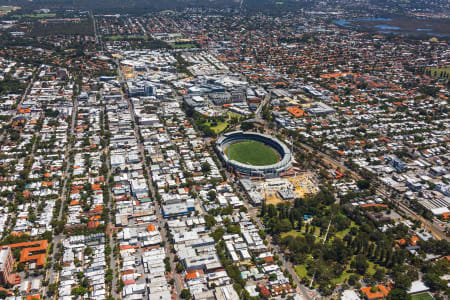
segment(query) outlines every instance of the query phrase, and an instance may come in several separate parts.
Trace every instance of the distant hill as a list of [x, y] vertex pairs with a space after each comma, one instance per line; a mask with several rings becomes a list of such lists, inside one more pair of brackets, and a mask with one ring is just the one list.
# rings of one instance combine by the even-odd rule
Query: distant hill
[[203, 6], [208, 7], [238, 7], [240, 3], [230, 0], [215, 0], [211, 1], [203, 0], [35, 0], [31, 1], [21, 0], [0, 0], [0, 5], [16, 5], [21, 7], [34, 9], [44, 7], [52, 9], [80, 9], [93, 10], [97, 12], [132, 13], [141, 14], [150, 11], [154, 11], [176, 9], [181, 9], [189, 7], [199, 7]]
[[[239, 8], [240, 4], [240, 0], [31, 0], [0, 0], [0, 5], [17, 5], [26, 8], [36, 9], [44, 7], [54, 9], [80, 9], [93, 10], [98, 13], [144, 14], [152, 11], [173, 10], [202, 7], [207, 8]], [[325, 7], [331, 8], [354, 9], [367, 12], [367, 6], [379, 8], [382, 10], [393, 9], [397, 13], [416, 9], [449, 13], [450, 7], [450, 1], [446, 0], [364, 0], [360, 1], [348, 0], [331, 0], [327, 1], [315, 0], [244, 0], [244, 7], [250, 10], [284, 10], [288, 11], [297, 8], [302, 8], [306, 9], [318, 7], [321, 9]]]

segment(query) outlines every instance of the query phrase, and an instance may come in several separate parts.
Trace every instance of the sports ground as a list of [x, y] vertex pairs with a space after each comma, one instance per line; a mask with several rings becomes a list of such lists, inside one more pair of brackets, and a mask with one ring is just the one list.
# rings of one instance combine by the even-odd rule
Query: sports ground
[[275, 164], [280, 160], [279, 155], [275, 149], [262, 143], [257, 141], [250, 141], [246, 141], [234, 143], [229, 146], [226, 151], [226, 154], [230, 160], [234, 160], [241, 163], [249, 165], [258, 166], [262, 166]]
[[421, 294], [414, 295], [410, 298], [413, 300], [431, 300], [434, 298], [428, 293], [423, 293]]

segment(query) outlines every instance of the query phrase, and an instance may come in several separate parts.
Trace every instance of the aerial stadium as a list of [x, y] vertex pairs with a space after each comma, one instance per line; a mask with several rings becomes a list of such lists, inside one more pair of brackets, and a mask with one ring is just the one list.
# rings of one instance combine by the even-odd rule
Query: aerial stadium
[[245, 176], [269, 178], [278, 176], [282, 173], [288, 171], [292, 166], [292, 154], [290, 149], [283, 143], [273, 136], [252, 132], [235, 131], [224, 134], [216, 140], [216, 146], [221, 157], [227, 166], [240, 174]]

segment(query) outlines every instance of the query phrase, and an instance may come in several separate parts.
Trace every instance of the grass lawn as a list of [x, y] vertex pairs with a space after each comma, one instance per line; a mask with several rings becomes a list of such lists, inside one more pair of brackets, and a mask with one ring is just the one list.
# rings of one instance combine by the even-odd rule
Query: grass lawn
[[146, 40], [149, 38], [145, 36], [125, 36], [117, 35], [113, 35], [111, 36], [106, 36], [105, 39], [108, 40], [114, 41], [123, 39], [132, 40]]
[[354, 274], [355, 273], [350, 272], [346, 272], [349, 270], [349, 266], [347, 266], [346, 270], [338, 277], [330, 281], [334, 284], [341, 284], [348, 280], [350, 276]]
[[[351, 272], [350, 263], [350, 261], [346, 266], [346, 268], [342, 274], [338, 277], [331, 280], [331, 283], [337, 285], [337, 284], [341, 284], [347, 281], [348, 281], [349, 277], [356, 274], [357, 273]], [[310, 278], [307, 274], [306, 264], [301, 264], [303, 265], [296, 265], [294, 269], [299, 277], [300, 278], [305, 278], [303, 277]], [[374, 274], [377, 267], [380, 268], [385, 268], [378, 266], [372, 262], [368, 261], [369, 265], [366, 272], [366, 275], [372, 275]], [[290, 235], [294, 236], [303, 234], [297, 231], [293, 230], [292, 231], [285, 233], [282, 234], [282, 237], [289, 235]], [[418, 298], [414, 299], [414, 298], [411, 300], [428, 300], [433, 298], [426, 298], [426, 296], [423, 297], [425, 298]]]
[[126, 36], [125, 39], [136, 40], [148, 40], [148, 37], [147, 36], [137, 35], [132, 35], [130, 36]]
[[[304, 237], [304, 226], [301, 231], [295, 230], [295, 229], [290, 231], [281, 233], [281, 238], [283, 238], [287, 236], [291, 236], [295, 238], [296, 237]], [[316, 242], [321, 240], [322, 237], [318, 237], [319, 233], [320, 233], [320, 229], [318, 228], [317, 227], [314, 233], [314, 236], [316, 240]]]
[[[450, 66], [446, 66], [448, 67], [437, 68], [435, 67], [427, 68], [426, 70], [431, 72], [431, 76], [436, 78], [440, 78], [444, 72], [447, 72], [447, 74], [450, 74]], [[449, 76], [450, 78], [450, 75]]]
[[0, 11], [8, 11], [8, 12], [12, 11], [12, 7], [4, 6], [0, 6]]
[[47, 247], [46, 252], [44, 265], [44, 269], [47, 266], [48, 262], [48, 256], [53, 243], [54, 242], [50, 242]]
[[51, 18], [56, 17], [56, 14], [54, 13], [49, 13], [47, 14], [39, 14], [33, 15], [30, 17], [37, 18]]
[[221, 133], [223, 131], [227, 128], [228, 124], [227, 122], [215, 122], [218, 124], [215, 126], [211, 126], [212, 122], [207, 122], [204, 124], [211, 128], [217, 135], [217, 133]]
[[197, 46], [195, 44], [191, 43], [187, 43], [185, 44], [175, 44], [169, 45], [172, 47], [170, 48], [177, 49], [192, 48], [196, 48]]
[[366, 274], [373, 275], [374, 275], [377, 267], [372, 261], [368, 261], [369, 265], [367, 269]]
[[421, 294], [413, 295], [411, 298], [411, 300], [433, 300], [434, 298], [428, 293], [423, 293]]
[[[304, 236], [305, 234], [306, 224], [304, 223], [300, 231], [294, 229], [288, 232], [281, 233], [282, 238], [283, 237], [287, 235], [298, 236]], [[315, 230], [313, 234], [315, 237], [319, 239], [323, 237], [319, 237], [320, 232], [320, 228], [319, 227], [315, 227]], [[295, 223], [295, 227], [293, 228], [297, 228], [298, 224], [297, 220]], [[309, 227], [309, 231], [311, 228], [312, 227]]]
[[233, 112], [227, 112], [229, 120], [230, 119], [233, 117], [240, 119], [244, 117], [243, 116]]
[[113, 41], [118, 40], [122, 38], [122, 36], [118, 35], [115, 35], [111, 36], [106, 36], [105, 39], [107, 40], [111, 40]]
[[296, 230], [292, 230], [290, 231], [281, 233], [281, 238], [283, 238], [289, 235], [294, 237], [301, 236], [301, 237], [304, 236], [304, 233], [300, 231]]
[[204, 123], [207, 126], [217, 134], [222, 132], [227, 128], [229, 124], [229, 119], [230, 121], [232, 117], [237, 117], [239, 120], [242, 116], [239, 115], [234, 113], [228, 112], [224, 122], [218, 121], [215, 122], [218, 125], [212, 126], [212, 125], [214, 122], [212, 121], [208, 121]]
[[305, 265], [299, 265], [294, 268], [296, 272], [300, 279], [306, 277], [308, 277], [306, 267]]
[[335, 234], [337, 238], [338, 237], [342, 239], [349, 233], [350, 229], [351, 228], [348, 228], [342, 231], [340, 231]]
[[345, 235], [350, 232], [350, 228], [353, 227], [357, 227], [357, 226], [354, 221], [351, 221], [351, 225], [346, 229], [342, 231], [336, 232], [336, 236], [342, 239], [346, 236]]
[[50, 13], [46, 14], [31, 14], [19, 15], [15, 15], [12, 17], [17, 18], [29, 17], [32, 18], [51, 18], [56, 17], [56, 14], [54, 13]]
[[277, 152], [272, 148], [260, 142], [256, 141], [245, 141], [232, 144], [228, 147], [227, 151], [227, 155], [230, 159], [246, 164], [258, 166], [261, 166], [274, 164], [279, 161], [279, 156]]
[[[341, 284], [348, 280], [350, 276], [354, 274], [355, 273], [350, 272], [346, 272], [351, 268], [348, 266], [347, 266], [346, 270], [338, 277], [331, 280], [332, 283], [335, 284]], [[309, 278], [309, 276], [307, 274], [307, 272], [306, 265], [296, 265], [294, 269], [299, 277], [300, 278]]]

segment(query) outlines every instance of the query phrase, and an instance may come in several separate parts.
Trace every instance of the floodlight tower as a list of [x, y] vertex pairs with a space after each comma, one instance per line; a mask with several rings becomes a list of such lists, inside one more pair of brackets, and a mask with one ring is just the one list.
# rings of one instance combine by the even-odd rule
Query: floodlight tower
[[291, 135], [290, 139], [291, 145], [291, 154], [292, 156], [294, 152], [293, 151], [293, 138]]

